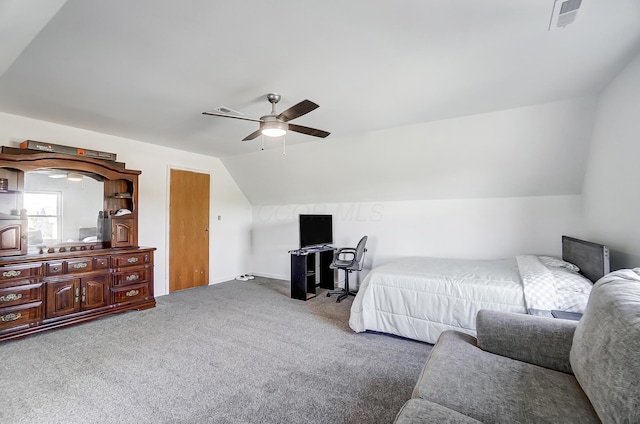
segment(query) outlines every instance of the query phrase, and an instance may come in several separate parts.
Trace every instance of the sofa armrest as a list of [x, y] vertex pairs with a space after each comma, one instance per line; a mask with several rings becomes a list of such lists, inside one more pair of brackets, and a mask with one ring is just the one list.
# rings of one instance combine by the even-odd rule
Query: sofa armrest
[[477, 313], [476, 323], [477, 329], [477, 343], [479, 348], [492, 353], [566, 373], [572, 373], [569, 357], [577, 322], [515, 313], [482, 310]]
[[422, 399], [409, 399], [403, 406], [397, 415], [394, 424], [423, 424], [427, 423], [440, 424], [480, 424], [481, 422], [438, 404]]

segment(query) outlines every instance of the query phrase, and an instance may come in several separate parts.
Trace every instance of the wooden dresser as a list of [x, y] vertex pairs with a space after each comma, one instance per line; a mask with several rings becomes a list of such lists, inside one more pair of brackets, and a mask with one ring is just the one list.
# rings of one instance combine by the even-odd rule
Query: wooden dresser
[[[154, 247], [138, 247], [138, 171], [126, 169], [124, 164], [74, 155], [35, 152], [3, 147], [0, 156], [0, 341], [7, 340], [86, 321], [123, 311], [154, 307]], [[45, 202], [26, 202], [25, 195], [40, 199], [42, 194], [55, 201], [53, 207]], [[53, 180], [61, 174], [63, 180]]]
[[3, 258], [0, 262], [0, 341], [73, 324], [132, 309], [145, 309], [155, 306], [153, 271], [153, 248], [122, 248], [47, 254], [42, 257], [19, 259]]

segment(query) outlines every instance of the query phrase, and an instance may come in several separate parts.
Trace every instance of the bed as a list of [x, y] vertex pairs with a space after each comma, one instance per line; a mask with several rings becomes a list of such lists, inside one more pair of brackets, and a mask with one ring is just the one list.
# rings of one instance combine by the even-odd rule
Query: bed
[[442, 331], [452, 328], [475, 336], [475, 317], [480, 308], [521, 313], [526, 313], [530, 310], [556, 310], [579, 312], [583, 310], [593, 283], [609, 272], [609, 252], [607, 246], [564, 236], [562, 240], [562, 259], [545, 256], [525, 255], [499, 260], [468, 260], [420, 257], [402, 258], [375, 268], [365, 277], [352, 304], [349, 325], [356, 332], [371, 331], [391, 334], [434, 344]]

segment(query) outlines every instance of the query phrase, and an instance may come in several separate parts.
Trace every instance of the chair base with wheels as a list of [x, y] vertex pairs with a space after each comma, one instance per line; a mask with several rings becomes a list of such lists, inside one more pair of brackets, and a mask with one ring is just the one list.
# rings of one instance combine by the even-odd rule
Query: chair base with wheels
[[338, 295], [337, 300], [336, 298], [336, 303], [340, 303], [343, 299], [349, 296], [356, 296], [357, 292], [350, 291], [349, 286], [349, 275], [352, 271], [345, 269], [345, 284], [343, 289], [335, 290], [327, 292], [327, 297], [331, 297], [333, 295]]
[[[351, 291], [349, 287], [349, 274], [355, 271], [361, 271], [364, 263], [364, 256], [366, 251], [365, 247], [368, 237], [364, 236], [359, 242], [356, 248], [341, 248], [336, 251], [332, 262], [329, 267], [332, 269], [341, 269], [345, 271], [345, 279], [344, 288], [340, 290], [335, 290], [327, 292], [327, 297], [331, 297], [333, 295], [339, 295], [335, 303], [339, 303], [345, 298], [349, 296], [355, 296], [358, 292]], [[344, 257], [350, 254], [350, 258], [346, 258]]]

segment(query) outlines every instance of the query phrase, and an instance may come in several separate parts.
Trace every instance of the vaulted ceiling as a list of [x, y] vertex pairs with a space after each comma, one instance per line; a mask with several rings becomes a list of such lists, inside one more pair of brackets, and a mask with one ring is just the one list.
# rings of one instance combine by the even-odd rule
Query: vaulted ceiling
[[[296, 120], [298, 124], [331, 131], [330, 139], [349, 141], [364, 133], [458, 117], [595, 95], [636, 53], [640, 44], [640, 3], [636, 0], [584, 0], [575, 22], [564, 29], [547, 31], [554, 0], [402, 0], [398, 1], [366, 0], [337, 1], [251, 0], [225, 2], [205, 0], [43, 0], [39, 1], [6, 0], [0, 1], [0, 35], [4, 43], [0, 57], [0, 111], [224, 158], [234, 174], [243, 181], [240, 155], [251, 155], [260, 149], [260, 140], [241, 142], [242, 138], [257, 129], [257, 123], [201, 115], [221, 105], [255, 118], [271, 111], [265, 95], [272, 91], [283, 95], [277, 110], [285, 109], [306, 98], [319, 104], [320, 108]], [[289, 132], [286, 144], [321, 143], [328, 141]]]

